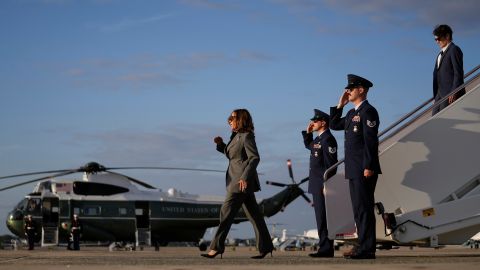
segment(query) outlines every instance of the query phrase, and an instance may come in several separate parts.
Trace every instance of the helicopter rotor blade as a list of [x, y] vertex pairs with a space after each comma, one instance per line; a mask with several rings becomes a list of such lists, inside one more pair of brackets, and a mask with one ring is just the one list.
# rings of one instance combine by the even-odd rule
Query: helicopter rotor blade
[[303, 179], [297, 184], [299, 185], [303, 184], [305, 182], [309, 181], [309, 177], [307, 177]]
[[175, 167], [150, 167], [146, 166], [148, 167], [109, 167], [104, 169], [109, 170], [115, 170], [134, 169], [149, 169], [168, 170], [174, 170], [193, 171], [212, 172], [216, 172], [225, 173], [225, 170], [204, 169], [187, 168]]
[[5, 176], [0, 177], [0, 179], [14, 178], [16, 177], [27, 176], [41, 174], [59, 173], [64, 172], [72, 171], [72, 169], [66, 169], [62, 170], [54, 170], [48, 171], [32, 172], [28, 173], [18, 174], [13, 175]]
[[275, 186], [283, 187], [290, 186], [287, 184], [281, 183], [270, 181], [266, 181], [266, 185], [267, 184]]
[[309, 203], [309, 204], [313, 206], [311, 199], [307, 196], [306, 196], [304, 192], [300, 195]]
[[296, 183], [294, 179], [292, 167], [292, 163], [290, 159], [287, 160], [287, 165], [289, 173], [289, 175], [291, 179], [294, 184]]
[[149, 189], [156, 189], [155, 187], [150, 185], [150, 184], [144, 182], [136, 179], [129, 176], [124, 175], [119, 173], [106, 170], [109, 173], [120, 176], [124, 177], [137, 184]]
[[43, 177], [38, 178], [24, 182], [9, 186], [5, 187], [0, 189], [0, 192], [6, 190], [14, 188], [20, 186], [32, 183], [43, 180], [56, 177], [63, 176], [78, 172], [78, 169], [74, 169], [76, 170], [71, 170], [64, 172], [59, 173]]

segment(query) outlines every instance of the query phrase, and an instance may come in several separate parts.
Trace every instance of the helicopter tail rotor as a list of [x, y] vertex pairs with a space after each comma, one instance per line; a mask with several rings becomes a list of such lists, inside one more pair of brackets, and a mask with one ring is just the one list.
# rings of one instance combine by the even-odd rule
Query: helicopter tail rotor
[[266, 181], [266, 185], [267, 184], [274, 186], [282, 187], [286, 187], [291, 190], [297, 190], [297, 192], [290, 192], [284, 200], [280, 211], [284, 211], [288, 203], [289, 203], [294, 199], [293, 196], [301, 196], [306, 202], [312, 206], [313, 206], [311, 199], [306, 195], [304, 190], [299, 187], [302, 184], [309, 180], [309, 177], [302, 179], [298, 184], [294, 179], [292, 167], [292, 163], [290, 159], [287, 160], [287, 165], [292, 184], [287, 184], [271, 181]]

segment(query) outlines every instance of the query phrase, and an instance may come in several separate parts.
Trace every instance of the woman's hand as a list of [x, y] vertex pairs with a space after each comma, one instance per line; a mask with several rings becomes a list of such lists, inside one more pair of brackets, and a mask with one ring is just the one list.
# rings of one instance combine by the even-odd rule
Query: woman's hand
[[219, 144], [223, 143], [223, 141], [222, 137], [218, 136], [214, 138], [214, 143], [218, 145]]
[[239, 181], [239, 188], [241, 192], [245, 192], [247, 188], [247, 182], [245, 180], [241, 179]]

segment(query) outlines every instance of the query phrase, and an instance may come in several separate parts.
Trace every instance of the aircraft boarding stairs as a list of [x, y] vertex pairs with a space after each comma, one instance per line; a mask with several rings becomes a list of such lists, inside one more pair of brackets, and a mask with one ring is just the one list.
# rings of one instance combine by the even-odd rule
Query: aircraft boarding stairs
[[44, 247], [49, 246], [53, 246], [58, 245], [59, 241], [58, 232], [58, 228], [56, 227], [48, 227], [44, 226], [46, 227], [42, 227], [41, 246]]
[[[455, 91], [465, 88], [466, 94], [432, 117], [433, 99], [427, 101], [379, 134], [380, 144], [380, 162], [383, 173], [379, 176], [375, 192], [375, 201], [382, 204], [385, 214], [378, 214], [377, 206], [376, 229], [377, 242], [434, 246], [448, 244], [461, 244], [480, 231], [480, 77], [480, 64], [465, 76], [465, 83]], [[339, 169], [337, 175], [325, 181], [325, 194], [329, 235], [330, 239], [356, 239], [356, 231], [349, 192], [348, 181], [344, 179], [343, 169]], [[331, 168], [343, 165], [343, 159]]]

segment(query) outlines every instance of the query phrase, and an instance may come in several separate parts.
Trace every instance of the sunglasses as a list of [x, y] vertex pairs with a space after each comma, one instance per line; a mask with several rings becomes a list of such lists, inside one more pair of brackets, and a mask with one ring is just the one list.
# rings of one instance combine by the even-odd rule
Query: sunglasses
[[229, 116], [227, 121], [230, 123], [231, 122], [238, 117], [234, 116], [230, 115], [232, 116]]

